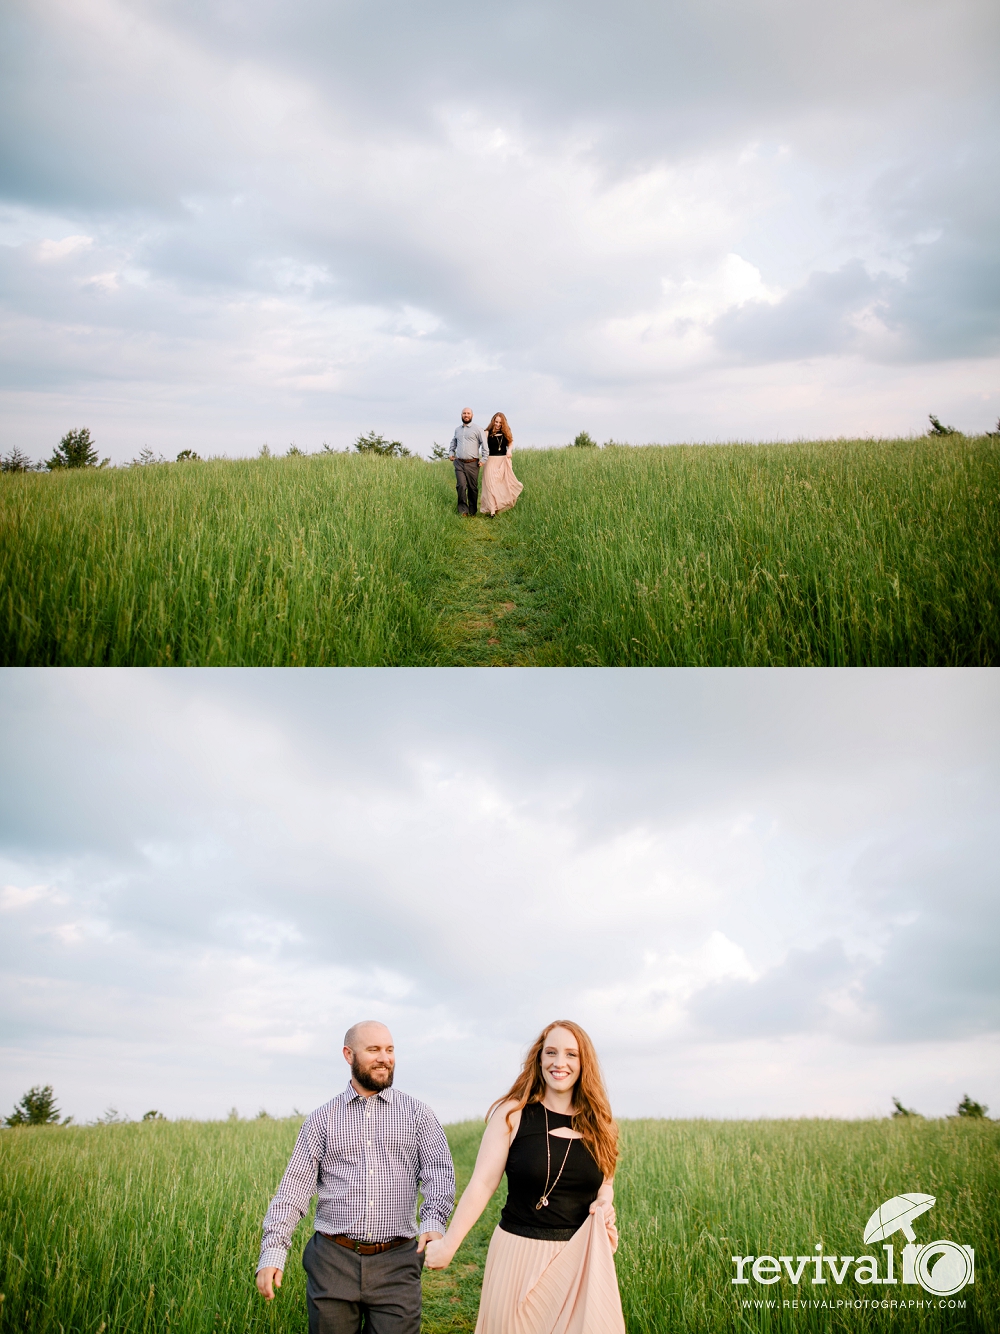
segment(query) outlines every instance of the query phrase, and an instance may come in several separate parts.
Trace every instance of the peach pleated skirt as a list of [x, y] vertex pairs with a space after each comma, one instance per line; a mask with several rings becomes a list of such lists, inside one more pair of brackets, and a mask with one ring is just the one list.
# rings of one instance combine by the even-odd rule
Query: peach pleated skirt
[[482, 471], [480, 508], [482, 512], [493, 514], [513, 507], [524, 487], [513, 473], [512, 462], [510, 456], [492, 456], [486, 460]]
[[497, 1228], [492, 1236], [485, 1268], [476, 1334], [626, 1334], [611, 1243], [601, 1210], [596, 1211], [568, 1242], [545, 1241], [519, 1237]]

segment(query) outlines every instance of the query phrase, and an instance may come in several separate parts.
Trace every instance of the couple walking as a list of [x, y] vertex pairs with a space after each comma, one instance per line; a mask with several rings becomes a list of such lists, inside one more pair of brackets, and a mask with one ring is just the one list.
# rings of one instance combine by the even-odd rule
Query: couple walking
[[474, 421], [472, 408], [463, 408], [461, 424], [456, 428], [449, 446], [448, 455], [454, 461], [459, 515], [476, 515], [480, 469], [482, 473], [482, 497], [478, 507], [491, 517], [500, 511], [513, 508], [523, 488], [513, 472], [511, 458], [513, 451], [513, 437], [505, 415], [497, 412], [492, 419], [486, 436]]
[[[391, 1034], [382, 1023], [367, 1021], [353, 1026], [344, 1037], [344, 1056], [352, 1070], [346, 1090], [305, 1119], [288, 1167], [265, 1217], [256, 1287], [270, 1301], [281, 1281], [292, 1233], [318, 1192], [314, 1232], [304, 1250], [310, 1334], [420, 1334], [422, 1268], [445, 1269], [506, 1174], [509, 1191], [486, 1258], [476, 1334], [625, 1334], [613, 1256], [618, 1240], [612, 1196], [618, 1137], [592, 1043], [581, 1027], [567, 1020], [549, 1024], [533, 1044], [510, 1091], [491, 1105], [473, 1174], [448, 1227], [455, 1187], [452, 1158], [439, 1120], [425, 1104], [393, 1088], [395, 1053]], [[422, 1195], [419, 1229], [415, 1219], [418, 1186]]]

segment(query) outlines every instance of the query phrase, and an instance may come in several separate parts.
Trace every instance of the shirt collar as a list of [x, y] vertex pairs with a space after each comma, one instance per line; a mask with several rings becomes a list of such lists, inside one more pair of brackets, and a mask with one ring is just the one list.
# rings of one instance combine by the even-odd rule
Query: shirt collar
[[[354, 1088], [353, 1081], [349, 1079], [347, 1087], [345, 1091], [345, 1101], [350, 1102], [356, 1100], [368, 1100]], [[389, 1103], [392, 1101], [394, 1090], [390, 1087], [371, 1096], [384, 1102]]]

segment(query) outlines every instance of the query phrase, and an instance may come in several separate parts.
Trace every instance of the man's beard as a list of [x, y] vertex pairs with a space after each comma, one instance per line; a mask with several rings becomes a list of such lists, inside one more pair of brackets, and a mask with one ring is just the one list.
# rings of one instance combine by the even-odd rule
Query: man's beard
[[[361, 1087], [373, 1092], [379, 1092], [390, 1087], [393, 1082], [394, 1069], [384, 1066], [362, 1069], [356, 1058], [352, 1061], [351, 1070], [354, 1081]], [[372, 1076], [378, 1074], [387, 1076], [383, 1081]]]

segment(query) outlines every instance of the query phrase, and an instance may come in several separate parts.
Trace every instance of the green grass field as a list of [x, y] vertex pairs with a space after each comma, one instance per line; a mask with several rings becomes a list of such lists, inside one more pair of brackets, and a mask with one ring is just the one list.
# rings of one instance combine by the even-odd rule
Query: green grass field
[[[713, 1331], [962, 1331], [990, 1334], [1000, 1326], [1000, 1124], [991, 1121], [638, 1121], [625, 1123], [616, 1201], [622, 1238], [617, 1262], [628, 1334], [709, 1334]], [[154, 1123], [72, 1129], [21, 1129], [0, 1133], [0, 1330], [48, 1334], [135, 1334], [168, 1330], [194, 1334], [306, 1331], [304, 1279], [298, 1259], [310, 1228], [300, 1225], [283, 1289], [267, 1308], [252, 1287], [261, 1219], [291, 1150], [298, 1122], [255, 1121], [226, 1123]], [[827, 1253], [857, 1256], [879, 1248], [864, 1247], [862, 1232], [870, 1213], [888, 1197], [913, 1190], [937, 1196], [934, 1210], [916, 1223], [919, 1241], [947, 1238], [976, 1248], [976, 1281], [953, 1298], [965, 1307], [846, 1307], [845, 1300], [931, 1301], [920, 1287], [865, 1288], [847, 1278], [842, 1286], [801, 1284], [735, 1288], [731, 1255], [806, 1255], [821, 1241]], [[425, 1330], [430, 1334], [472, 1334], [487, 1242], [500, 1208], [500, 1194], [446, 1271], [425, 1274]], [[461, 1189], [470, 1174], [482, 1126], [470, 1123], [448, 1127]], [[833, 1308], [781, 1308], [796, 1297], [833, 1302]], [[755, 1300], [778, 1302], [774, 1309], [741, 1306]], [[897, 1277], [902, 1238], [896, 1234]]]
[[906, 440], [519, 451], [514, 462], [526, 489], [516, 509], [493, 520], [457, 518], [451, 465], [346, 455], [230, 461], [0, 477], [0, 664], [15, 665], [989, 665], [1000, 662], [1000, 440], [926, 437]]

